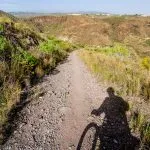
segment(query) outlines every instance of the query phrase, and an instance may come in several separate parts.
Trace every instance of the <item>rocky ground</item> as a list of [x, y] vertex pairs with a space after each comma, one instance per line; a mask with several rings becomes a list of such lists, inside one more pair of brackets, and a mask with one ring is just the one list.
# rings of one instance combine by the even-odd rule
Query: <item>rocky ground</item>
[[[20, 117], [18, 118], [17, 127], [15, 130], [3, 146], [2, 149], [7, 150], [73, 150], [77, 149], [77, 146], [83, 131], [88, 124], [93, 121], [93, 117], [91, 115], [92, 110], [99, 107], [105, 98], [106, 96], [106, 89], [99, 85], [94, 77], [90, 74], [88, 70], [83, 63], [79, 58], [75, 52], [73, 52], [64, 63], [60, 64], [53, 72], [51, 75], [45, 77], [42, 83], [36, 86], [42, 88], [45, 92], [45, 94], [33, 100], [27, 105], [24, 108], [19, 115]], [[84, 149], [89, 150], [91, 144], [89, 139], [87, 143]]]

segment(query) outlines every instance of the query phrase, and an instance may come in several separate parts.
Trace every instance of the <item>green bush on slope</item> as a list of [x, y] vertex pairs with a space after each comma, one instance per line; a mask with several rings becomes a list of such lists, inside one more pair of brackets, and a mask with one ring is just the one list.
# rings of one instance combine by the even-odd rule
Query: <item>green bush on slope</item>
[[[43, 54], [43, 60], [45, 61], [44, 65], [45, 64], [49, 62], [53, 62], [51, 63], [55, 66], [57, 63], [58, 62], [62, 60], [66, 57], [68, 52], [72, 50], [70, 49], [73, 49], [72, 45], [67, 42], [65, 42], [60, 40], [54, 39], [56, 38], [52, 38], [47, 41], [46, 42], [42, 42], [39, 46], [40, 53], [41, 51]], [[50, 55], [51, 57], [51, 58], [49, 57]]]
[[2, 36], [0, 36], [0, 54], [1, 54], [6, 50], [10, 49], [11, 47], [7, 40]]

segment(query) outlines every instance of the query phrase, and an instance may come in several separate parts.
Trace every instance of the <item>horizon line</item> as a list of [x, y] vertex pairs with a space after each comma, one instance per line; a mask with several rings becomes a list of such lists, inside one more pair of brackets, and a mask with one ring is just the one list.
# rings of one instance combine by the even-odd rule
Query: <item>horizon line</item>
[[47, 13], [52, 14], [59, 14], [57, 13], [62, 14], [70, 13], [73, 14], [71, 13], [84, 14], [97, 14], [95, 13], [104, 14], [121, 15], [150, 15], [150, 14], [142, 13], [118, 13], [108, 12], [94, 11], [6, 11], [4, 12], [11, 13], [38, 13], [49, 14]]

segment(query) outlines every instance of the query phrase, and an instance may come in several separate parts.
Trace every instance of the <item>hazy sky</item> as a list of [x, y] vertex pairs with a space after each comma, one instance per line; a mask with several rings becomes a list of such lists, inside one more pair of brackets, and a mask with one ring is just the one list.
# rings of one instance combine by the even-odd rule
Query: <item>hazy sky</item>
[[128, 13], [133, 14], [137, 13], [144, 14], [150, 14], [150, 0], [0, 0], [0, 10], [9, 11], [21, 11], [40, 12], [68, 12], [87, 11], [97, 11], [101, 12], [120, 13]]

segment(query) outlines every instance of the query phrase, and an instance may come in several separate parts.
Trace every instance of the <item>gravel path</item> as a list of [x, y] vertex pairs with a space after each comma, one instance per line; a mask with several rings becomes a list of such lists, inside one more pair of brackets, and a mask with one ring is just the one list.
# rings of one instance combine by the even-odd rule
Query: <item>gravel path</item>
[[[21, 111], [19, 120], [18, 121], [18, 127], [10, 137], [3, 147], [4, 150], [67, 150], [75, 150], [78, 144], [81, 135], [84, 129], [92, 120], [90, 115], [92, 110], [95, 108], [98, 108], [103, 101], [106, 95], [105, 89], [104, 89], [98, 85], [95, 78], [90, 74], [88, 70], [83, 63], [79, 58], [75, 52], [73, 52], [64, 63], [59, 65], [52, 74], [44, 78], [44, 81], [37, 86], [44, 89], [45, 93], [44, 95], [34, 100], [30, 103]], [[88, 149], [88, 147], [85, 148]]]

